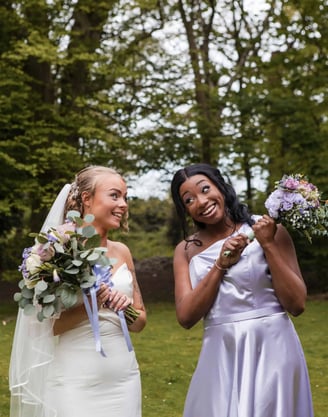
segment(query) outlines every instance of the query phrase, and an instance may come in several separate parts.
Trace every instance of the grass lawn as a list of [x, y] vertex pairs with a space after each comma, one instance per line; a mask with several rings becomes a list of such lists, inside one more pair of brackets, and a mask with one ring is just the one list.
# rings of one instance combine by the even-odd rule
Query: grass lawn
[[[159, 416], [172, 417], [181, 417], [185, 397], [193, 370], [196, 364], [201, 342], [202, 327], [201, 323], [190, 330], [184, 330], [177, 324], [173, 304], [151, 304], [147, 306], [148, 316], [148, 323], [144, 331], [139, 334], [133, 334], [132, 338], [141, 370], [143, 390], [143, 417], [155, 417]], [[306, 313], [293, 320], [303, 345], [310, 375], [315, 413], [315, 417], [326, 417], [328, 406], [328, 360], [326, 320], [328, 309], [328, 301], [311, 301], [307, 303]], [[15, 323], [15, 306], [5, 304], [0, 306], [0, 417], [9, 417], [8, 367], [12, 340]]]

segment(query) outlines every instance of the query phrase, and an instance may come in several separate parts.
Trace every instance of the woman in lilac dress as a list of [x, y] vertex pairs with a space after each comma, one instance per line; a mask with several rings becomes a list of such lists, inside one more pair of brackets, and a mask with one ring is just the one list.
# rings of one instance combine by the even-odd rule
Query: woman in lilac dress
[[[275, 223], [268, 215], [252, 216], [244, 205], [239, 203], [235, 191], [223, 178], [218, 170], [206, 164], [194, 164], [176, 172], [171, 185], [172, 196], [183, 228], [185, 239], [177, 245], [174, 257], [175, 295], [177, 317], [180, 324], [188, 330], [203, 318], [204, 325], [203, 342], [197, 366], [191, 381], [185, 404], [184, 417], [313, 417], [311, 393], [307, 368], [301, 344], [287, 312], [296, 317], [304, 311], [307, 292], [298, 263], [292, 239], [284, 227]], [[188, 236], [188, 224], [186, 216], [190, 216], [196, 227], [195, 233]]]

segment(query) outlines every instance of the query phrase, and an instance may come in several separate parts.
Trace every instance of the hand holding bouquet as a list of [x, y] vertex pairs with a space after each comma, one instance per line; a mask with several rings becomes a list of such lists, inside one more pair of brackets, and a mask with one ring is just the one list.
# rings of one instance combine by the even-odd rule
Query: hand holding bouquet
[[304, 235], [312, 243], [312, 236], [327, 236], [328, 232], [328, 201], [320, 201], [320, 193], [316, 186], [311, 183], [301, 174], [294, 175], [284, 175], [282, 179], [276, 182], [274, 191], [269, 196], [265, 203], [267, 209], [270, 216], [285, 226], [297, 231]]

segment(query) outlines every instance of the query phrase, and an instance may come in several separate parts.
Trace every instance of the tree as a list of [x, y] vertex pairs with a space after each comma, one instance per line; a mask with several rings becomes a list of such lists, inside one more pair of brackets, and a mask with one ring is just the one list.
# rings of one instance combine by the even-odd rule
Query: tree
[[[0, 247], [22, 243], [27, 231], [38, 229], [54, 196], [65, 182], [73, 180], [74, 172], [91, 163], [110, 165], [129, 175], [155, 168], [170, 171], [172, 166], [205, 160], [219, 166], [227, 177], [236, 178], [245, 182], [245, 194], [241, 196], [252, 208], [263, 207], [264, 197], [285, 171], [303, 170], [327, 195], [327, 148], [325, 144], [327, 132], [327, 62], [327, 6], [325, 1], [262, 0], [254, 10], [245, 1], [187, 0], [133, 0], [98, 1], [96, 8], [91, 0], [23, 0], [15, 1], [5, 0], [0, 7], [0, 172], [4, 179], [0, 185]], [[259, 175], [268, 188], [256, 189], [254, 179]]]

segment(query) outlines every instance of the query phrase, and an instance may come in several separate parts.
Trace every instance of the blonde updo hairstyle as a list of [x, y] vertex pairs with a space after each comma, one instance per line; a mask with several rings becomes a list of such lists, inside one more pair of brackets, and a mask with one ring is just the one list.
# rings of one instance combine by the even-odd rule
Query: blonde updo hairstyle
[[[119, 176], [124, 180], [119, 173], [115, 170], [111, 168], [102, 166], [88, 166], [80, 171], [75, 177], [75, 181], [71, 185], [71, 189], [68, 196], [66, 201], [64, 214], [64, 218], [66, 218], [67, 212], [71, 210], [75, 210], [79, 212], [82, 218], [84, 215], [84, 210], [81, 196], [83, 192], [88, 192], [92, 196], [94, 196], [99, 176], [106, 175], [115, 175]], [[121, 226], [124, 231], [128, 231], [128, 212], [126, 212], [123, 217], [121, 222]]]

